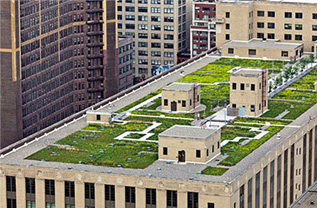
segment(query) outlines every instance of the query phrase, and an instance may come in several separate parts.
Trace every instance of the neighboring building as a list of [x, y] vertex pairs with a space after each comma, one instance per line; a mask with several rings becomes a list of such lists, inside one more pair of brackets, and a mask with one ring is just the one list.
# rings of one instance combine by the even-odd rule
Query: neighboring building
[[216, 30], [216, 43], [217, 47], [221, 48], [223, 44], [232, 40], [247, 41], [254, 38], [269, 39], [274, 39], [289, 43], [304, 43], [304, 52], [315, 52], [314, 42], [317, 40], [317, 14], [316, 10], [317, 2], [309, 0], [284, 0], [278, 1], [274, 0], [258, 1], [247, 1], [221, 0], [216, 3], [216, 18], [223, 21], [217, 23]]
[[133, 37], [127, 37], [121, 36], [120, 38], [119, 36], [118, 47], [119, 52], [118, 55], [119, 61], [118, 65], [119, 69], [119, 91], [125, 90], [133, 85], [133, 78], [134, 80], [133, 73], [134, 68], [133, 57]]
[[221, 128], [217, 127], [210, 128], [206, 129], [202, 129], [201, 127], [190, 126], [186, 126], [174, 125], [174, 126], [166, 130], [159, 135], [159, 160], [169, 160], [181, 162], [205, 163], [209, 161], [216, 156], [220, 154], [220, 136]]
[[267, 90], [268, 82], [268, 73], [266, 69], [252, 68], [242, 68], [238, 67], [233, 69], [230, 76], [230, 104], [231, 108], [239, 108], [239, 116], [251, 116], [256, 117], [260, 115], [267, 110], [268, 106], [268, 94]]
[[1, 99], [0, 108], [0, 148], [4, 147], [47, 127], [105, 98], [118, 92], [117, 54], [116, 1], [66, 1], [62, 0], [28, 1], [15, 1], [3, 0], [0, 5], [1, 15], [1, 33], [0, 58], [1, 88], [0, 95]]
[[317, 207], [317, 180], [310, 188], [303, 193], [303, 195], [298, 198], [290, 207], [291, 208], [312, 208]]
[[135, 73], [136, 77], [146, 78], [151, 76], [151, 67], [157, 65], [176, 65], [177, 61], [177, 53], [183, 51], [189, 47], [189, 27], [192, 13], [191, 12], [192, 7], [191, 0], [120, 0], [118, 3], [118, 31], [120, 35], [128, 35], [134, 37], [135, 45], [134, 49], [135, 51]]
[[163, 88], [162, 89], [161, 110], [164, 111], [188, 112], [196, 108], [200, 105], [200, 84], [188, 83], [173, 83]]
[[[231, 166], [226, 166], [227, 170], [223, 175], [207, 175], [201, 173], [209, 165], [200, 163], [192, 164], [177, 164], [164, 161], [156, 161], [144, 169], [139, 169], [116, 167], [108, 167], [97, 164], [95, 165], [67, 163], [67, 157], [64, 162], [49, 162], [42, 160], [31, 160], [25, 158], [49, 146], [53, 148], [71, 148], [70, 145], [51, 145], [58, 141], [75, 132], [82, 130], [86, 125], [86, 118], [82, 117], [62, 127], [49, 132], [44, 136], [15, 149], [4, 155], [0, 155], [0, 207], [19, 207], [23, 208], [30, 204], [37, 207], [69, 207], [74, 206], [79, 208], [93, 206], [97, 208], [112, 207], [120, 208], [139, 207], [154, 207], [163, 208], [180, 207], [200, 208], [221, 207], [227, 208], [250, 207], [269, 207], [276, 208], [289, 206], [317, 180], [317, 116], [317, 106], [316, 104], [288, 124], [284, 122], [280, 125], [271, 125], [272, 128], [280, 127], [279, 135], [270, 135], [264, 140], [243, 140], [258, 147], [252, 151], [247, 150], [241, 153], [242, 160]], [[157, 90], [156, 86], [172, 81], [180, 77], [171, 74], [153, 82], [134, 93], [128, 95], [123, 99], [117, 99], [112, 102], [116, 106], [124, 106], [128, 104], [126, 100], [132, 100], [137, 96], [141, 98], [146, 90]], [[209, 56], [205, 57], [182, 69], [187, 71], [216, 59]], [[97, 132], [84, 132], [88, 138], [77, 138], [78, 144], [85, 140], [90, 144], [89, 136]], [[85, 160], [90, 160], [89, 152], [78, 151], [78, 156], [82, 155]], [[240, 144], [233, 148], [229, 148], [232, 152], [239, 151]], [[103, 154], [97, 151], [93, 153], [99, 157]], [[134, 146], [129, 146], [126, 151], [134, 150]], [[47, 152], [53, 156], [55, 152]], [[244, 123], [237, 123], [239, 127]], [[225, 158], [226, 154], [219, 157]]]
[[233, 40], [223, 44], [222, 49], [222, 56], [240, 57], [259, 58], [281, 60], [285, 60], [296, 61], [302, 56], [303, 52], [303, 43], [289, 43], [281, 42], [273, 40], [252, 39], [248, 41], [239, 41]]
[[216, 40], [216, 5], [215, 0], [197, 0], [193, 2], [193, 13], [192, 24], [190, 27], [190, 47], [191, 57], [204, 52], [214, 47]]

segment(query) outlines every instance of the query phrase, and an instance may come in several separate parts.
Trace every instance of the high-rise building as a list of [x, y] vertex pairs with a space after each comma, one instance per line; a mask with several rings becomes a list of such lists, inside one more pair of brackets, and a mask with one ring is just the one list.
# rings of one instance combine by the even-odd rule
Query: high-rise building
[[204, 52], [210, 49], [215, 46], [216, 38], [216, 5], [215, 0], [197, 0], [193, 2], [193, 13], [192, 24], [190, 28], [190, 45], [191, 57]]
[[0, 52], [1, 93], [0, 114], [1, 123], [0, 138], [0, 149], [20, 139], [47, 127], [52, 124], [105, 98], [116, 93], [118, 89], [117, 55], [116, 8], [116, 1], [102, 1], [53, 0], [33, 1], [27, 0], [15, 1], [3, 0], [0, 4], [1, 16], [0, 29], [1, 33]]
[[133, 55], [133, 37], [129, 36], [120, 36], [118, 42], [118, 56], [119, 62], [118, 66], [119, 70], [119, 77], [118, 75], [119, 81], [119, 91], [122, 91], [132, 86], [134, 82], [133, 71], [134, 66]]
[[151, 67], [157, 65], [175, 65], [177, 62], [177, 53], [183, 51], [189, 47], [189, 27], [190, 25], [192, 5], [191, 4], [192, 0], [120, 0], [118, 3], [118, 32], [122, 35], [130, 35], [134, 37], [135, 45], [135, 76], [151, 77]]

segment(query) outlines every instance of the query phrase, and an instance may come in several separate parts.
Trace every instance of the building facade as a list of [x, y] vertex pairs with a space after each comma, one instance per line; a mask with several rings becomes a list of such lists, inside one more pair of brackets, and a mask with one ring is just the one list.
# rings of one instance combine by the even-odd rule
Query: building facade
[[216, 42], [216, 5], [215, 0], [198, 0], [193, 2], [193, 13], [192, 24], [190, 27], [190, 47], [191, 57], [204, 52], [214, 47]]
[[134, 68], [133, 55], [133, 37], [119, 37], [118, 46], [118, 51], [119, 49], [118, 55], [119, 61], [118, 65], [119, 69], [119, 84], [119, 91], [125, 90], [133, 85], [133, 78], [134, 80], [133, 72]]
[[191, 0], [120, 0], [118, 3], [118, 29], [119, 35], [128, 35], [134, 37], [135, 47], [134, 46], [135, 54], [135, 73], [136, 77], [148, 77], [152, 76], [151, 70], [152, 66], [159, 65], [175, 65], [177, 62], [177, 53], [186, 49], [189, 43], [189, 21], [191, 18]]
[[117, 52], [116, 11], [116, 2], [110, 1], [63, 1], [58, 0], [46, 1], [9, 1], [5, 0], [1, 2], [1, 11], [5, 11], [1, 19], [1, 52], [1, 103], [0, 116], [1, 120], [0, 143], [0, 149], [20, 139], [47, 127], [54, 123], [103, 99], [118, 92]]
[[271, 0], [263, 1], [239, 1], [223, 0], [216, 3], [217, 10], [216, 13], [216, 17], [220, 20], [217, 24], [216, 29], [216, 45], [221, 48], [223, 44], [232, 40], [239, 40], [246, 41], [254, 38], [269, 39], [276, 39], [282, 42], [293, 43], [304, 43], [304, 52], [314, 52], [314, 43], [317, 39], [317, 22], [316, 3], [307, 0], [299, 1], [275, 1]]

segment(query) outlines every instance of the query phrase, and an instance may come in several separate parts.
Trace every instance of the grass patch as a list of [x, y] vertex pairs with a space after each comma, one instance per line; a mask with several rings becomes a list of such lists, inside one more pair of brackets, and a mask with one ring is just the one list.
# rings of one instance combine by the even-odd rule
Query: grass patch
[[143, 138], [141, 137], [145, 136], [145, 134], [139, 133], [132, 133], [128, 134], [125, 138], [138, 139]]
[[146, 107], [142, 107], [141, 109], [152, 110], [156, 110], [160, 105], [161, 107], [161, 98], [157, 98], [153, 100], [151, 105]]
[[259, 133], [255, 131], [250, 131], [250, 128], [246, 128], [240, 127], [234, 126], [236, 127], [223, 127], [221, 130], [221, 141], [228, 140], [232, 140], [237, 137], [253, 137], [257, 135]]
[[209, 167], [205, 168], [202, 172], [202, 174], [210, 175], [214, 175], [219, 176], [223, 175], [229, 168], [212, 167], [211, 167]]

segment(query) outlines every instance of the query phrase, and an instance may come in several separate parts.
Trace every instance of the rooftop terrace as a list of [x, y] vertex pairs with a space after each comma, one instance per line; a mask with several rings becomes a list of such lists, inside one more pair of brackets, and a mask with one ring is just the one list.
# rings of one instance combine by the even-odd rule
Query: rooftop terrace
[[[200, 113], [202, 117], [209, 117], [217, 111], [228, 104], [229, 96], [229, 71], [236, 66], [247, 67], [262, 67], [269, 68], [272, 80], [277, 77], [283, 67], [283, 61], [269, 61], [246, 59], [231, 59], [206, 56], [200, 60], [182, 69], [183, 73], [177, 71], [138, 90], [99, 109], [105, 112], [124, 113], [123, 119], [113, 124], [104, 126], [98, 125], [88, 125], [84, 116], [16, 150], [12, 151], [0, 159], [0, 164], [31, 166], [46, 168], [67, 169], [95, 172], [106, 172], [117, 174], [148, 176], [185, 180], [191, 179], [203, 181], [231, 181], [247, 170], [275, 147], [297, 131], [301, 125], [309, 121], [311, 115], [317, 113], [316, 99], [317, 94], [314, 90], [314, 83], [317, 78], [317, 70], [312, 71], [272, 98], [269, 102], [270, 110], [259, 118], [238, 118], [233, 123], [229, 123], [221, 129], [221, 154], [217, 160], [207, 164], [191, 164], [181, 165], [157, 161], [157, 146], [158, 135], [174, 125], [195, 125], [194, 114], [180, 114], [156, 112], [156, 107], [160, 105], [160, 89], [170, 82], [201, 83], [201, 103], [207, 106], [206, 110]], [[280, 132], [281, 139], [276, 139], [276, 132]]]

